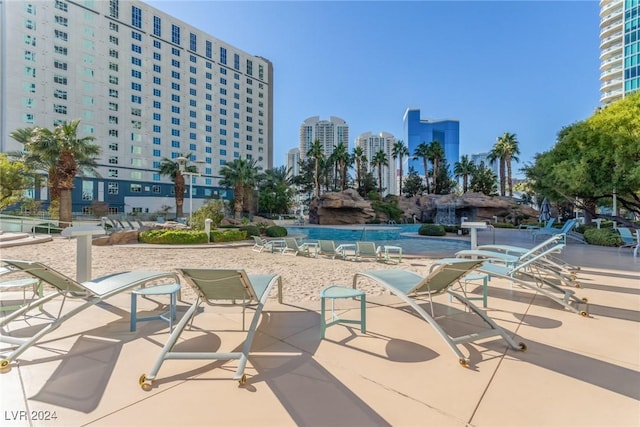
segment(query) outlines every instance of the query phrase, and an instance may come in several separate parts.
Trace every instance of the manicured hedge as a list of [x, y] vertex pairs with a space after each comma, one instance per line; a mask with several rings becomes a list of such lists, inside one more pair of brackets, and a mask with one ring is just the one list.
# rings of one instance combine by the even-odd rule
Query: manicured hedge
[[444, 225], [434, 224], [423, 224], [418, 231], [418, 235], [433, 236], [444, 236], [446, 233]]
[[620, 237], [619, 233], [611, 228], [598, 229], [596, 228], [587, 228], [584, 232], [584, 237], [586, 242], [590, 244], [604, 246], [609, 246], [613, 247], [618, 246], [622, 244], [622, 240]]
[[139, 233], [139, 241], [143, 243], [160, 244], [195, 244], [208, 243], [207, 234], [203, 231], [175, 230], [150, 230]]
[[256, 236], [260, 236], [260, 231], [258, 227], [253, 225], [244, 225], [246, 226], [241, 226], [239, 229], [246, 232], [247, 236], [247, 237]]
[[266, 228], [265, 232], [267, 236], [272, 237], [283, 237], [287, 236], [287, 229], [283, 227], [279, 226], [271, 226]]
[[224, 242], [239, 241], [246, 240], [248, 237], [246, 231], [238, 229], [230, 229], [226, 230], [215, 230], [211, 232], [211, 242]]

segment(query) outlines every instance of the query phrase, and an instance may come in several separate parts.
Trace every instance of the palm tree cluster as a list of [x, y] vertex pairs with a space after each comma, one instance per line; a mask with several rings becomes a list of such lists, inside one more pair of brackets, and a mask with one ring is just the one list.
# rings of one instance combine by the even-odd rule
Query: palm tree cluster
[[[433, 141], [430, 143], [423, 142], [415, 148], [413, 155], [414, 160], [422, 159], [424, 172], [425, 186], [426, 193], [441, 194], [445, 194], [451, 191], [453, 185], [448, 175], [448, 166], [446, 162], [444, 150], [439, 141]], [[429, 162], [432, 166], [431, 170], [428, 169]]]
[[497, 161], [499, 162], [499, 170], [500, 196], [504, 196], [508, 193], [511, 198], [513, 196], [512, 177], [512, 161], [519, 161], [518, 155], [520, 154], [516, 134], [505, 132], [502, 136], [498, 137], [497, 140], [488, 156], [489, 161], [493, 164]]
[[56, 126], [53, 130], [38, 127], [18, 129], [10, 134], [12, 138], [23, 145], [23, 151], [10, 153], [11, 157], [21, 160], [33, 171], [39, 171], [47, 174], [50, 199], [52, 206], [59, 202], [59, 219], [61, 228], [65, 228], [72, 223], [72, 192], [76, 175], [98, 175], [96, 171], [97, 165], [96, 157], [100, 154], [101, 148], [92, 142], [96, 139], [92, 136], [78, 137], [79, 119]]

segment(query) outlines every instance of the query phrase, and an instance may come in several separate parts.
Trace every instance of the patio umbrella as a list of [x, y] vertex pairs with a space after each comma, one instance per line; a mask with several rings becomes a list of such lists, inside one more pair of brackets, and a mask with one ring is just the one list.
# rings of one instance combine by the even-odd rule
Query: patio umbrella
[[540, 207], [540, 211], [539, 220], [544, 222], [548, 221], [551, 217], [551, 207], [550, 203], [546, 197], [545, 197], [542, 202], [542, 203]]

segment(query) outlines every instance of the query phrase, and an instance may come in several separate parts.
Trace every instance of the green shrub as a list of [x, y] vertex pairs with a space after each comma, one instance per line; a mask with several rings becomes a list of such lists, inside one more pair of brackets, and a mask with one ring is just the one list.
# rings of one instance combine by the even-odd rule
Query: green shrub
[[390, 220], [400, 221], [400, 218], [403, 213], [404, 212], [392, 203], [386, 203], [377, 201], [373, 201], [372, 204], [374, 211], [384, 213]]
[[585, 229], [584, 234], [585, 241], [590, 244], [604, 246], [609, 246], [613, 247], [621, 245], [622, 241], [618, 232], [610, 228], [603, 229], [591, 228], [592, 227]]
[[139, 233], [139, 241], [143, 243], [162, 244], [200, 244], [208, 242], [207, 235], [202, 231], [178, 230], [150, 230]]
[[220, 200], [210, 200], [201, 207], [201, 208], [195, 211], [189, 221], [189, 226], [195, 230], [204, 230], [205, 220], [210, 219], [212, 220], [211, 229], [217, 228], [224, 217], [224, 203]]
[[246, 231], [238, 229], [232, 230], [226, 230], [222, 231], [218, 230], [211, 231], [211, 241], [216, 242], [224, 242], [239, 241], [246, 240], [248, 236]]
[[459, 230], [461, 230], [460, 226], [454, 225], [443, 225], [445, 232], [457, 234]]
[[435, 224], [423, 224], [420, 228], [418, 232], [419, 235], [432, 236], [443, 236], [446, 234], [445, 229], [443, 225]]
[[271, 226], [266, 228], [265, 231], [266, 235], [270, 237], [283, 237], [287, 236], [287, 229], [283, 227], [279, 226], [275, 225], [277, 226]]
[[240, 230], [245, 231], [248, 237], [255, 236], [260, 236], [260, 230], [257, 226], [251, 225], [240, 226]]

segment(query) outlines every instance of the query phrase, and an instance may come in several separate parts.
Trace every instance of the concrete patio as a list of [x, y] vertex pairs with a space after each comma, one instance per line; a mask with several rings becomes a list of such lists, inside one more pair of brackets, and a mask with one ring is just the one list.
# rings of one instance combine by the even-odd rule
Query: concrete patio
[[[328, 328], [326, 340], [320, 340], [319, 302], [288, 303], [285, 283], [283, 304], [279, 304], [274, 291], [262, 316], [247, 367], [248, 384], [241, 386], [232, 378], [237, 362], [166, 361], [149, 391], [143, 391], [137, 382], [141, 374], [149, 372], [168, 335], [167, 323], [156, 321], [140, 323], [136, 332], [129, 332], [130, 295], [119, 294], [71, 319], [21, 356], [20, 361], [0, 376], [2, 426], [85, 425], [126, 426], [195, 425], [246, 426], [373, 426], [639, 426], [640, 418], [640, 262], [627, 251], [570, 243], [561, 254], [567, 261], [582, 267], [578, 275], [582, 286], [575, 293], [590, 300], [590, 318], [581, 317], [539, 295], [504, 280], [490, 280], [487, 314], [529, 348], [526, 352], [510, 351], [501, 339], [492, 338], [462, 347], [472, 362], [467, 369], [460, 366], [456, 357], [430, 326], [391, 295], [372, 297], [367, 300], [367, 334], [362, 334], [357, 326], [336, 325]], [[194, 328], [183, 333], [177, 346], [182, 350], [231, 351], [240, 347], [245, 336], [240, 330], [242, 317], [239, 307], [206, 308], [195, 317]], [[461, 305], [441, 295], [434, 299], [436, 314], [448, 316], [440, 322], [451, 335], [473, 332], [484, 326]], [[496, 243], [532, 246], [529, 231], [496, 230]], [[342, 318], [358, 318], [359, 302], [341, 299], [337, 304]], [[11, 323], [12, 335], [35, 329], [42, 319], [28, 318]], [[139, 300], [139, 311], [157, 310], [166, 303], [166, 296]], [[479, 233], [479, 243], [491, 243], [495, 236], [489, 231]], [[45, 314], [58, 312], [56, 304], [47, 304]], [[187, 310], [187, 304], [178, 303], [178, 317]], [[469, 286], [468, 290], [480, 294], [480, 287]], [[344, 284], [349, 285], [352, 277], [344, 277]], [[402, 264], [419, 261], [409, 258]]]

